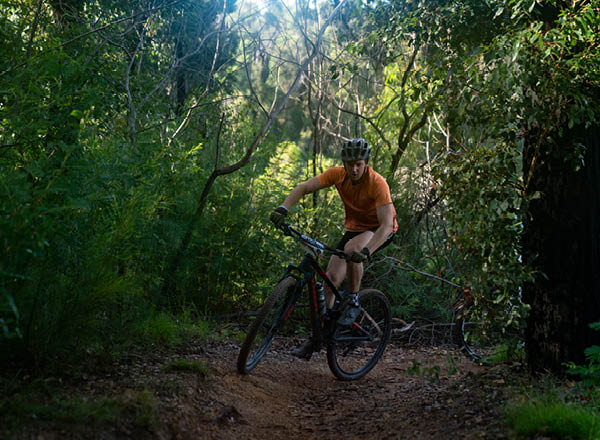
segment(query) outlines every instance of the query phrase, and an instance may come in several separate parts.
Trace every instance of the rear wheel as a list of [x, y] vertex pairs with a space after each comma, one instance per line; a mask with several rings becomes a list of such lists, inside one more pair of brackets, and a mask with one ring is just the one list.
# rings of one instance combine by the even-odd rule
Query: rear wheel
[[293, 295], [288, 294], [288, 291], [292, 290], [296, 284], [296, 280], [291, 277], [287, 277], [278, 283], [269, 297], [263, 305], [259, 312], [257, 317], [248, 328], [246, 337], [240, 350], [237, 361], [237, 369], [240, 374], [248, 374], [259, 362], [267, 352], [274, 338], [283, 325], [291, 310]]
[[355, 380], [361, 378], [373, 368], [382, 356], [390, 338], [392, 317], [390, 302], [383, 293], [374, 289], [365, 289], [359, 293], [359, 301], [361, 310], [356, 320], [351, 326], [343, 327], [338, 325], [335, 329], [332, 337], [327, 346], [327, 357], [330, 370], [339, 380]]
[[471, 310], [473, 303], [468, 299], [461, 299], [454, 307], [454, 320], [453, 337], [454, 341], [459, 347], [462, 352], [470, 359], [477, 362], [482, 361], [484, 354], [482, 349], [476, 340], [477, 334], [475, 326], [470, 320]]

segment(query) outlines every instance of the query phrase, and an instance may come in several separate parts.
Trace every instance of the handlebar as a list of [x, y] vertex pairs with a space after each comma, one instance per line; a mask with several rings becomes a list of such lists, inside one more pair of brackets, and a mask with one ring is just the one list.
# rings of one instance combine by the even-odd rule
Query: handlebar
[[289, 224], [285, 222], [281, 224], [280, 228], [286, 236], [293, 236], [300, 241], [302, 247], [317, 257], [325, 252], [329, 253], [345, 260], [348, 258], [345, 252], [341, 250], [332, 248], [319, 241], [304, 234], [294, 228]]

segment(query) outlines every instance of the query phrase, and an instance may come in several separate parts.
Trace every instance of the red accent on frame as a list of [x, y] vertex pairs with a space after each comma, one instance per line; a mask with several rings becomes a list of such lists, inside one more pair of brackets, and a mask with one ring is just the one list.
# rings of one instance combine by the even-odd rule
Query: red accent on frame
[[292, 312], [294, 308], [294, 305], [291, 305], [288, 309], [288, 310], [283, 318], [285, 322], [288, 319]]
[[317, 313], [318, 315], [318, 308], [317, 295], [316, 290], [315, 279], [314, 276], [311, 280], [312, 291], [314, 308], [316, 314]]

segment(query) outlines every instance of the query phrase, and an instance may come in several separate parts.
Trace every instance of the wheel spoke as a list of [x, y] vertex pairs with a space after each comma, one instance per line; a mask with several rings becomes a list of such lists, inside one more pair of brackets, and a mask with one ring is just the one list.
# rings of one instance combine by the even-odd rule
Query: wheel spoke
[[261, 309], [256, 319], [249, 327], [246, 338], [240, 350], [237, 362], [237, 368], [240, 373], [245, 374], [250, 372], [266, 354], [277, 333], [281, 330], [285, 317], [287, 317], [293, 295], [291, 293], [294, 289], [296, 282], [295, 278], [288, 277], [279, 282]]
[[363, 309], [363, 316], [372, 324], [378, 335], [384, 334], [381, 328], [380, 327], [379, 323], [375, 321], [372, 317], [367, 311]]
[[360, 293], [359, 301], [361, 306], [361, 313], [353, 325], [346, 328], [336, 328], [332, 339], [327, 348], [327, 355], [330, 368], [336, 377], [343, 380], [355, 380], [367, 374], [376, 364], [382, 355], [389, 340], [391, 329], [391, 308], [387, 299], [381, 292], [373, 289], [367, 289]]

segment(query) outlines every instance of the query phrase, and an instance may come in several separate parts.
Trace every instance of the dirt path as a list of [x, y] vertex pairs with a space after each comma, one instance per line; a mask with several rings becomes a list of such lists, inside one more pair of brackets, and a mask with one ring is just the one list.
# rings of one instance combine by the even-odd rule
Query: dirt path
[[[140, 427], [125, 417], [116, 422], [99, 426], [71, 425], [54, 421], [35, 421], [23, 432], [13, 438], [59, 439], [76, 438], [118, 439], [123, 438], [180, 439], [283, 439], [290, 440], [313, 439], [506, 439], [509, 433], [500, 418], [506, 388], [514, 374], [506, 367], [489, 368], [475, 365], [453, 350], [441, 348], [409, 348], [390, 345], [383, 359], [367, 377], [355, 382], [337, 381], [328, 369], [324, 352], [315, 355], [310, 362], [294, 359], [287, 352], [298, 341], [284, 340], [277, 343], [265, 358], [250, 375], [241, 376], [235, 370], [238, 345], [230, 342], [191, 344], [169, 354], [147, 354], [131, 357], [129, 361], [103, 373], [84, 377], [84, 382], [66, 385], [64, 393], [82, 393], [90, 397], [109, 394], [126, 395], [141, 390], [150, 390], [157, 405], [157, 419], [149, 426]], [[163, 367], [169, 362], [178, 359], [202, 361], [208, 368], [208, 375], [185, 371], [165, 371]]]

